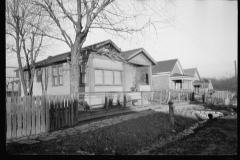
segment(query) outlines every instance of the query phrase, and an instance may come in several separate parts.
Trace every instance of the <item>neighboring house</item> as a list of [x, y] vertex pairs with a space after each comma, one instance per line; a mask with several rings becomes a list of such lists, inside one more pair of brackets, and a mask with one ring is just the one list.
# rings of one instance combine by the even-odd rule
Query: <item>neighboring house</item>
[[197, 69], [198, 68], [192, 68], [188, 69], [184, 69], [185, 74], [188, 75], [195, 77], [193, 79], [193, 83], [194, 91], [197, 93], [201, 92], [205, 90], [207, 93], [209, 90], [213, 90], [213, 87], [211, 82], [210, 79], [201, 79], [200, 75]]
[[153, 66], [152, 73], [153, 73], [152, 80], [153, 86], [153, 90], [170, 89], [186, 89], [191, 90], [193, 89], [192, 84], [192, 78], [194, 77], [185, 74], [178, 59], [172, 59], [174, 60], [159, 61], [156, 66]]
[[[106, 41], [101, 42], [88, 46], [87, 46], [82, 49], [83, 55], [79, 60], [81, 65], [80, 66], [80, 80], [79, 93], [90, 92], [106, 92], [129, 91], [136, 86], [136, 89], [140, 91], [143, 90], [151, 90], [151, 81], [152, 65], [155, 65], [156, 63], [146, 51], [142, 48], [129, 51], [122, 52], [110, 39]], [[42, 82], [44, 87], [47, 81], [47, 94], [49, 95], [70, 94], [70, 52], [66, 53], [61, 54], [54, 56], [50, 56], [46, 59], [36, 63], [36, 72], [34, 77], [33, 90], [33, 95], [42, 95]], [[101, 104], [104, 100], [104, 96], [96, 96], [94, 99], [91, 95], [91, 104]], [[109, 56], [114, 52], [120, 55], [125, 62], [123, 62], [120, 58], [113, 55], [110, 59]], [[109, 54], [101, 54], [101, 51], [105, 51], [111, 53]], [[140, 80], [138, 80], [138, 76], [145, 77]], [[85, 95], [85, 100], [90, 101]], [[141, 74], [141, 69], [143, 70]]]
[[20, 82], [19, 80], [19, 76], [18, 72], [16, 72], [17, 67], [13, 67], [7, 66], [6, 69], [6, 92], [7, 96], [12, 96], [10, 95], [18, 96], [16, 95], [20, 94], [20, 89], [19, 91], [18, 83]]

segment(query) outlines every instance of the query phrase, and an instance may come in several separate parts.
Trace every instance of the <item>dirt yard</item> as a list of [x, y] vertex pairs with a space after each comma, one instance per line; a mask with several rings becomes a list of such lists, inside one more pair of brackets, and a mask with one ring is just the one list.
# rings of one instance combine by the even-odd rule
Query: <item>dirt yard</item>
[[[8, 154], [81, 154], [79, 155], [88, 153], [98, 155], [130, 155], [147, 146], [151, 145], [153, 142], [164, 139], [170, 135], [181, 131], [193, 124], [197, 122], [197, 120], [180, 116], [176, 116], [175, 119], [179, 124], [175, 126], [171, 126], [169, 121], [168, 114], [163, 113], [159, 112], [156, 112], [150, 115], [133, 119], [119, 123], [114, 125], [108, 126], [92, 131], [80, 134], [68, 136], [55, 140], [52, 140], [35, 144], [22, 144], [12, 143], [8, 144], [6, 148]], [[172, 132], [173, 128], [177, 132], [175, 133]]]
[[171, 143], [168, 144], [160, 148], [156, 148], [150, 151], [149, 152], [150, 155], [237, 155], [237, 120], [236, 115], [229, 115], [222, 119], [216, 119], [210, 120], [205, 123], [203, 127], [196, 129], [194, 134], [188, 136], [178, 141]]
[[[108, 126], [84, 133], [66, 136], [65, 137], [35, 144], [25, 144], [11, 143], [6, 146], [7, 154], [15, 155], [20, 154], [24, 155], [27, 154], [72, 154], [82, 155], [86, 154], [101, 155], [132, 155], [158, 141], [163, 141], [169, 137], [177, 134], [198, 121], [196, 117], [193, 116], [191, 112], [193, 108], [184, 106], [176, 108], [176, 112], [180, 113], [184, 116], [175, 116], [176, 126], [171, 126], [169, 119], [168, 114], [160, 112], [156, 112], [150, 115], [133, 119], [118, 123], [114, 125]], [[215, 119], [207, 121], [201, 128], [197, 128], [194, 133], [184, 138], [171, 143], [169, 143], [160, 148], [155, 148], [149, 151], [148, 154], [157, 155], [202, 155], [224, 155], [222, 154], [232, 155], [236, 154], [237, 142], [237, 114], [232, 115], [232, 111], [223, 107], [220, 108], [215, 106], [211, 110], [226, 110], [225, 115], [229, 115], [224, 119]]]

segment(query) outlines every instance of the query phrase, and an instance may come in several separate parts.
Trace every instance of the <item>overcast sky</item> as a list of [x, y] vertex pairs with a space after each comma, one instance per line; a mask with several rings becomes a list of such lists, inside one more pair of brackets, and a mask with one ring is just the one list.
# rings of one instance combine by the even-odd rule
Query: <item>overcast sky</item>
[[[139, 48], [143, 48], [157, 61], [172, 59], [179, 59], [180, 63], [184, 69], [197, 67], [201, 77], [214, 77], [218, 78], [223, 77], [228, 77], [234, 75], [235, 71], [234, 64], [234, 60], [237, 60], [237, 19], [238, 13], [236, 1], [216, 1], [172, 0], [167, 6], [164, 11], [158, 11], [156, 14], [160, 17], [167, 19], [175, 17], [174, 21], [170, 20], [166, 27], [157, 30], [157, 35], [155, 35], [151, 32], [146, 34], [144, 38], [140, 36], [136, 36], [132, 39], [123, 40], [123, 39], [114, 37], [102, 31], [92, 31], [88, 36], [84, 45], [87, 45], [110, 39], [124, 51]], [[38, 61], [51, 55], [54, 55], [69, 51], [69, 47], [64, 44], [57, 42], [56, 41], [44, 56], [39, 57]], [[6, 62], [7, 66], [17, 66], [17, 60], [9, 57]]]

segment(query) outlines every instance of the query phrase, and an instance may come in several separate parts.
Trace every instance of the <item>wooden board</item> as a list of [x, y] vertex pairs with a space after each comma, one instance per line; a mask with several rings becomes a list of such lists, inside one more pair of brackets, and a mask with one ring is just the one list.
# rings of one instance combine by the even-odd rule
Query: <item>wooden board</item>
[[62, 104], [62, 126], [65, 127], [65, 112], [64, 103], [65, 95], [62, 95], [61, 106]]
[[30, 135], [31, 133], [31, 98], [29, 95], [27, 98], [27, 135]]
[[27, 110], [26, 111], [27, 101], [26, 97], [23, 97], [23, 124], [22, 135], [25, 136], [27, 131], [26, 127], [27, 128], [26, 114]]
[[53, 100], [54, 97], [53, 96], [49, 96], [50, 104], [50, 131], [53, 131], [54, 129], [54, 118], [55, 120], [54, 113], [54, 98]]
[[21, 137], [22, 135], [22, 106], [21, 97], [18, 97], [17, 102], [18, 106], [17, 104], [17, 127], [18, 125], [17, 130], [17, 137]]
[[57, 96], [57, 101], [56, 106], [57, 110], [56, 114], [57, 112], [57, 129], [61, 128], [60, 127], [60, 98], [61, 97]]
[[11, 108], [12, 118], [12, 126], [13, 124], [12, 128], [13, 126], [12, 133], [12, 138], [15, 138], [17, 136], [16, 129], [17, 125], [16, 127], [16, 117], [17, 119], [16, 114], [16, 108], [17, 110], [16, 103], [16, 99], [14, 98], [12, 98]]
[[70, 103], [71, 105], [70, 100], [70, 95], [67, 95], [67, 100], [68, 98], [67, 102], [67, 106], [68, 112], [67, 111], [68, 117], [68, 126], [71, 126], [71, 118], [70, 117], [71, 109], [70, 105], [71, 107]]
[[36, 134], [39, 134], [41, 132], [40, 123], [40, 111], [41, 107], [40, 102], [40, 96], [38, 96], [36, 97], [37, 101], [36, 114]]
[[69, 125], [68, 124], [68, 116], [67, 103], [67, 95], [64, 95], [64, 114], [65, 122], [65, 126]]
[[45, 124], [46, 124], [45, 120], [45, 116], [46, 112], [45, 114], [46, 104], [46, 99], [45, 95], [42, 95], [41, 98], [41, 117], [40, 115], [41, 119], [41, 132], [45, 132]]
[[62, 128], [62, 95], [59, 95], [59, 128]]
[[7, 97], [7, 103], [6, 107], [7, 117], [7, 139], [11, 138], [12, 126], [11, 110], [11, 97]]
[[45, 125], [46, 128], [45, 129], [47, 132], [50, 131], [50, 112], [49, 108], [50, 108], [49, 96], [47, 94], [46, 99], [46, 127]]
[[32, 98], [32, 107], [31, 111], [32, 117], [32, 124], [31, 133], [32, 135], [36, 134], [36, 98], [34, 95]]

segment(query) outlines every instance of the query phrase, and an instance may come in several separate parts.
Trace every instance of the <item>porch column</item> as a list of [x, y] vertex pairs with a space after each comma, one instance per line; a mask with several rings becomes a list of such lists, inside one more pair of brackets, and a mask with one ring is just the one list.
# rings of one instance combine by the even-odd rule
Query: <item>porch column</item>
[[88, 75], [89, 81], [89, 92], [95, 92], [95, 75], [93, 65], [93, 56], [91, 53], [89, 56], [89, 61], [88, 59], [89, 65], [89, 71], [88, 69], [89, 73], [89, 77]]
[[152, 65], [149, 65], [148, 68], [148, 79], [150, 87], [150, 91], [152, 91]]

